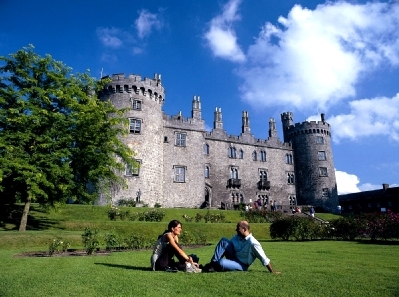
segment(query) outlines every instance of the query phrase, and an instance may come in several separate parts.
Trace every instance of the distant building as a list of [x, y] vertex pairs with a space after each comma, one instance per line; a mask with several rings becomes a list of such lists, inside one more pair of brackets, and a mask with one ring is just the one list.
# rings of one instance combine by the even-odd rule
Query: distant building
[[[200, 97], [193, 96], [191, 117], [184, 117], [180, 112], [176, 115], [170, 116], [163, 113], [162, 108], [165, 101], [165, 91], [161, 81], [161, 76], [156, 74], [153, 80], [136, 75], [115, 74], [100, 95], [101, 100], [109, 100], [118, 108], [129, 108], [125, 115], [129, 120], [129, 133], [124, 140], [129, 147], [137, 153], [136, 157], [141, 165], [137, 171], [127, 168], [124, 173], [128, 186], [128, 190], [118, 189], [111, 190], [113, 203], [120, 199], [136, 199], [136, 194], [140, 190], [142, 202], [152, 206], [158, 203], [163, 207], [224, 207], [231, 208], [241, 203], [253, 203], [260, 198], [263, 204], [270, 208], [271, 201], [275, 201], [279, 209], [289, 209], [301, 204], [320, 206], [332, 210], [338, 206], [338, 199], [331, 143], [330, 125], [325, 122], [323, 113], [320, 121], [316, 121], [293, 124], [293, 116], [291, 112], [286, 112], [281, 115], [284, 138], [284, 143], [278, 138], [275, 119], [271, 118], [268, 124], [268, 139], [256, 139], [251, 132], [249, 113], [243, 110], [241, 121], [241, 133], [237, 136], [227, 134], [223, 128], [222, 109], [215, 108], [213, 128], [211, 132], [205, 131], [205, 123], [202, 118]], [[107, 203], [102, 196], [98, 203]]]
[[338, 196], [341, 207], [342, 213], [360, 213], [381, 212], [385, 212], [389, 210], [399, 214], [399, 187], [390, 188], [388, 184], [383, 184], [381, 189], [347, 194]]

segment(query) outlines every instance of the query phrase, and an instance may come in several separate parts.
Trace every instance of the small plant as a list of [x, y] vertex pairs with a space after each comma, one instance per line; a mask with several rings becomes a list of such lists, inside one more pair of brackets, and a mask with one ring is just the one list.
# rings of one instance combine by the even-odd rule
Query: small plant
[[120, 247], [120, 241], [118, 237], [115, 233], [108, 233], [110, 234], [106, 234], [104, 238], [105, 244], [105, 249], [108, 251], [115, 249], [121, 248]]
[[186, 222], [192, 222], [193, 220], [193, 218], [185, 214], [182, 216], [184, 218]]
[[140, 249], [150, 247], [152, 244], [152, 242], [151, 242], [144, 237], [143, 235], [139, 234], [132, 234], [130, 237], [126, 238], [125, 238], [124, 242], [126, 246], [126, 248], [131, 249]]
[[62, 240], [60, 237], [58, 237], [54, 239], [53, 240], [49, 245], [49, 254], [51, 257], [54, 253], [55, 252], [60, 252], [60, 251], [64, 252], [70, 247], [70, 243]]
[[120, 216], [120, 212], [118, 208], [114, 206], [111, 206], [108, 211], [107, 214], [109, 219], [111, 220], [115, 220]]
[[161, 204], [157, 202], [156, 202], [154, 206], [154, 208], [161, 208]]
[[92, 229], [86, 227], [84, 230], [84, 232], [82, 235], [82, 241], [85, 248], [87, 254], [89, 255], [93, 254], [94, 251], [100, 248], [100, 244], [98, 230], [90, 230]]
[[118, 206], [135, 207], [136, 205], [136, 201], [134, 199], [130, 199], [122, 198], [123, 199], [119, 199], [117, 203], [118, 205]]
[[203, 217], [200, 213], [197, 213], [195, 216], [195, 222], [197, 222], [198, 223], [199, 221], [200, 223]]

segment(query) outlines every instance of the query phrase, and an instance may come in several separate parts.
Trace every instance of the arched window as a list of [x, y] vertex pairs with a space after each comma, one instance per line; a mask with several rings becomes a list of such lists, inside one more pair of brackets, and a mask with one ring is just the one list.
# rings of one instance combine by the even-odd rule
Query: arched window
[[209, 155], [209, 145], [208, 144], [204, 144], [204, 153], [205, 155]]
[[294, 184], [295, 182], [294, 174], [292, 173], [287, 173], [287, 183], [290, 184]]
[[205, 178], [209, 178], [209, 172], [210, 174], [209, 166], [205, 166], [205, 171], [204, 172]]
[[253, 161], [257, 161], [257, 153], [255, 150], [252, 154]]
[[266, 161], [266, 152], [265, 151], [261, 151], [260, 153], [261, 161], [264, 162]]
[[236, 158], [236, 149], [233, 147], [229, 147], [229, 152], [228, 150], [229, 156], [229, 158]]
[[242, 159], [244, 158], [244, 153], [242, 149], [240, 149], [239, 152], [239, 158]]
[[231, 167], [230, 172], [230, 178], [234, 179], [238, 179], [238, 169], [235, 167]]

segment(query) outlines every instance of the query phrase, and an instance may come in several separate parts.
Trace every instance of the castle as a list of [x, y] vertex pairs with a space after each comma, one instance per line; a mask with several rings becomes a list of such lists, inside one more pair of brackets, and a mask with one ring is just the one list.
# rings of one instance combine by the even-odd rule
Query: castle
[[115, 74], [100, 94], [101, 100], [110, 100], [116, 108], [129, 108], [126, 116], [129, 120], [129, 133], [123, 141], [136, 153], [136, 158], [140, 165], [138, 169], [127, 168], [124, 173], [128, 186], [126, 190], [120, 189], [112, 193], [113, 203], [120, 199], [136, 199], [139, 195], [141, 201], [151, 206], [159, 204], [163, 207], [219, 207], [232, 208], [241, 203], [252, 203], [260, 199], [264, 205], [269, 206], [273, 200], [280, 209], [292, 208], [296, 205], [308, 205], [321, 206], [327, 209], [335, 209], [338, 204], [338, 197], [332, 151], [330, 126], [321, 114], [321, 121], [293, 124], [293, 115], [290, 111], [281, 114], [284, 138], [284, 143], [278, 138], [275, 119], [271, 118], [269, 122], [269, 139], [257, 139], [251, 133], [249, 115], [245, 110], [242, 114], [242, 130], [239, 136], [228, 135], [223, 128], [222, 112], [220, 108], [215, 108], [213, 128], [211, 132], [205, 131], [205, 123], [201, 116], [201, 104], [200, 97], [194, 96], [192, 103], [192, 113], [190, 118], [183, 117], [180, 112], [174, 116], [167, 115], [161, 110], [165, 100], [165, 90], [161, 82], [161, 76], [157, 74], [151, 79], [135, 75]]

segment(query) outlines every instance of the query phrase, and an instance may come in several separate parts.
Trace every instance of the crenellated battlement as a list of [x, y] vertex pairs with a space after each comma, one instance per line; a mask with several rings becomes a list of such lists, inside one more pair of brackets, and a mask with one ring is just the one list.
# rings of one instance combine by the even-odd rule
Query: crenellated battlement
[[124, 73], [120, 74], [114, 74], [110, 77], [112, 81], [106, 85], [102, 91], [101, 96], [105, 96], [115, 94], [122, 94], [139, 95], [150, 98], [163, 104], [165, 97], [165, 91], [162, 85], [161, 80], [161, 74], [155, 74], [153, 79], [148, 78], [144, 78], [139, 75], [131, 74], [126, 77]]
[[287, 128], [284, 132], [288, 137], [288, 139], [292, 139], [291, 138], [301, 134], [322, 134], [331, 137], [331, 130], [330, 126], [331, 125], [326, 122], [320, 121], [306, 121], [302, 123], [295, 123], [295, 125], [292, 125]]

